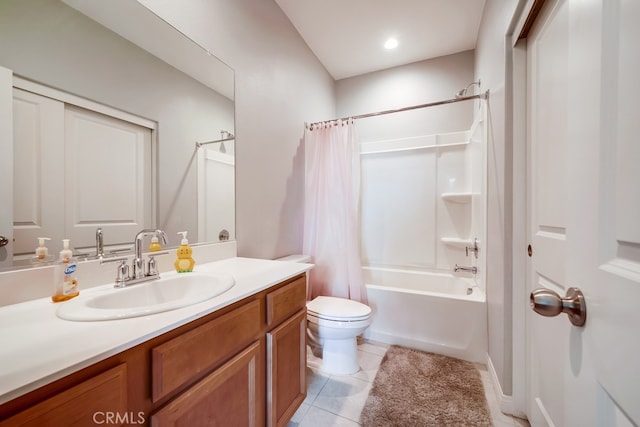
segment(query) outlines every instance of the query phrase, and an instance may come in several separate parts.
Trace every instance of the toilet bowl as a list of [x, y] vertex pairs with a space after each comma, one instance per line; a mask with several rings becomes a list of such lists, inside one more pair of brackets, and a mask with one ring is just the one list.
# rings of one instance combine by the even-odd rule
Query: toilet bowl
[[[359, 302], [343, 298], [324, 296], [319, 296], [307, 303], [307, 329], [310, 345], [321, 349], [322, 357], [319, 369], [325, 373], [336, 375], [349, 375], [360, 371], [357, 356], [357, 337], [371, 324], [371, 308]], [[304, 255], [291, 255], [277, 260], [292, 262], [311, 262], [311, 257]]]
[[319, 369], [326, 373], [336, 375], [349, 375], [359, 371], [359, 367], [357, 355], [357, 336], [364, 332], [371, 322], [371, 308], [364, 304], [354, 301], [342, 298], [323, 296], [319, 296], [307, 303], [307, 328], [312, 340], [319, 344], [322, 349], [322, 361]]

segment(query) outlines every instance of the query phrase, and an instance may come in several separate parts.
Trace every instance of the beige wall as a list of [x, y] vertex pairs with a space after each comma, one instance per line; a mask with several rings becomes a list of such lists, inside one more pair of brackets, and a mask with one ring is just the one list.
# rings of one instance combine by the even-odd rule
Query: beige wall
[[[379, 71], [336, 81], [337, 109], [337, 115], [342, 116], [366, 113], [421, 104], [453, 98], [455, 93], [473, 81], [474, 61], [474, 51], [467, 51]], [[472, 103], [468, 103], [468, 113], [462, 126], [468, 126], [472, 117]], [[455, 122], [442, 124], [444, 128], [456, 128], [460, 126]]]

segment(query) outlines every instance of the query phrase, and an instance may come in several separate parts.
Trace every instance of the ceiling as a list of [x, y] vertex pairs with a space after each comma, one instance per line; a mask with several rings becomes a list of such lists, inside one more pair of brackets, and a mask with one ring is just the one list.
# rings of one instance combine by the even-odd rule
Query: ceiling
[[[474, 49], [484, 6], [486, 0], [294, 0], [275, 0], [319, 60], [336, 80], [401, 65], [464, 51]], [[399, 44], [396, 49], [388, 50], [382, 46], [389, 37], [395, 37]]]

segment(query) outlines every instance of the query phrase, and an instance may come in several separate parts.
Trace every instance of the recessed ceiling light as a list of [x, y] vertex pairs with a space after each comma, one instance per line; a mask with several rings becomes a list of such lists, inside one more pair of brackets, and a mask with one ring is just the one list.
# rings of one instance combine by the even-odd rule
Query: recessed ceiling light
[[387, 49], [393, 49], [397, 47], [398, 46], [398, 42], [397, 39], [393, 38], [389, 38], [384, 44], [384, 47]]

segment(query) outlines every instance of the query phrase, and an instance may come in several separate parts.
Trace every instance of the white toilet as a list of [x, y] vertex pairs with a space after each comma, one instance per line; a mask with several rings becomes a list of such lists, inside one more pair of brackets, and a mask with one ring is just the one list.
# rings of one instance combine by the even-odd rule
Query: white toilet
[[[358, 372], [359, 368], [357, 357], [357, 337], [371, 324], [371, 308], [359, 302], [343, 298], [324, 296], [319, 296], [307, 303], [307, 326], [311, 345], [319, 345], [322, 349], [322, 361], [319, 369], [326, 373], [336, 375], [348, 375]], [[311, 262], [311, 257], [304, 255], [292, 255], [278, 260], [292, 262]]]

